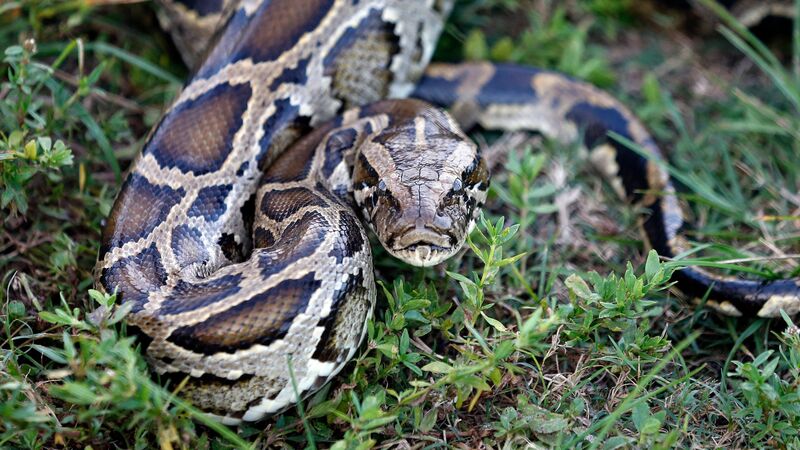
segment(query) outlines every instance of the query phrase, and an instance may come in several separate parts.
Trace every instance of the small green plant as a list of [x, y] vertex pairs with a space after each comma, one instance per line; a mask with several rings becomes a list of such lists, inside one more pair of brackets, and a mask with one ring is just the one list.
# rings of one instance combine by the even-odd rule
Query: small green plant
[[[9, 371], [3, 374], [2, 406], [0, 414], [5, 420], [0, 437], [4, 441], [27, 442], [32, 448], [50, 440], [69, 446], [113, 435], [129, 448], [147, 448], [150, 442], [157, 442], [161, 448], [168, 448], [195, 434], [194, 420], [215, 430], [232, 444], [242, 447], [247, 444], [229, 430], [181, 400], [176, 394], [155, 383], [138, 351], [134, 337], [125, 337], [116, 330], [130, 309], [130, 305], [116, 306], [116, 296], [90, 290], [89, 295], [97, 308], [87, 315], [79, 308], [71, 307], [64, 302], [52, 311], [39, 311], [38, 318], [51, 325], [46, 333], [33, 334], [28, 330], [19, 330], [10, 326], [15, 322], [7, 322], [6, 331], [19, 331], [7, 337], [7, 343], [19, 342], [18, 346], [12, 345], [14, 351], [5, 354]], [[43, 395], [70, 407], [68, 411], [58, 417], [43, 407]], [[20, 402], [21, 396], [32, 389], [24, 380], [31, 376], [44, 379], [43, 389], [27, 400]], [[10, 321], [24, 311], [18, 310], [7, 312]], [[39, 433], [31, 434], [31, 424]]]
[[771, 446], [785, 448], [793, 448], [800, 444], [798, 429], [800, 425], [800, 331], [790, 318], [783, 314], [787, 327], [780, 335], [781, 346], [779, 351], [767, 350], [761, 353], [750, 362], [733, 361], [734, 371], [728, 374], [733, 384], [733, 391], [729, 393], [740, 405], [732, 416], [740, 426], [752, 430], [748, 443], [754, 447]]
[[600, 51], [588, 44], [590, 23], [576, 25], [567, 19], [565, 10], [557, 7], [550, 17], [545, 18], [536, 12], [528, 13], [529, 26], [516, 38], [505, 36], [490, 43], [481, 28], [474, 28], [466, 35], [463, 46], [464, 57], [468, 60], [491, 60], [503, 62], [513, 62], [555, 69], [602, 86], [608, 86], [614, 82], [614, 75]]
[[[47, 113], [42, 111], [43, 103], [37, 94], [52, 80], [53, 68], [31, 61], [36, 49], [34, 41], [28, 41], [25, 46], [13, 46], [5, 49], [3, 62], [8, 65], [8, 79], [0, 85], [0, 89], [4, 89], [9, 92], [0, 98], [0, 116], [2, 120], [0, 130], [0, 188], [3, 192], [0, 196], [0, 209], [9, 211], [12, 216], [27, 213], [28, 201], [25, 187], [37, 173], [45, 173], [52, 184], [60, 182], [59, 168], [73, 164], [73, 156], [71, 150], [60, 140], [53, 141], [49, 136], [38, 134], [47, 131], [48, 123]], [[73, 104], [79, 93], [66, 102]]]
[[644, 277], [637, 277], [630, 263], [624, 275], [618, 278], [614, 273], [604, 278], [595, 272], [588, 274], [592, 287], [581, 277], [575, 274], [570, 275], [564, 282], [570, 291], [573, 310], [573, 322], [581, 325], [569, 330], [566, 335], [573, 342], [583, 342], [589, 338], [589, 333], [594, 333], [598, 328], [613, 332], [630, 331], [636, 328], [640, 320], [647, 317], [656, 317], [663, 312], [657, 301], [653, 301], [648, 297], [667, 286], [672, 273], [670, 266], [663, 265], [655, 251], [649, 251]]

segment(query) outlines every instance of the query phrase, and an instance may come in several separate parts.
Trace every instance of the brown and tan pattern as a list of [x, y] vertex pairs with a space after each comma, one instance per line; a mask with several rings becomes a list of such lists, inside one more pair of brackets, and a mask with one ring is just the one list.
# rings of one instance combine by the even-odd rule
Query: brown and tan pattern
[[[285, 408], [336, 374], [352, 355], [362, 337], [374, 303], [375, 291], [368, 240], [355, 214], [349, 179], [354, 156], [342, 156], [394, 122], [374, 108], [371, 119], [361, 118], [357, 111], [345, 114], [356, 128], [338, 121], [319, 128], [338, 128], [329, 139], [317, 132], [286, 157], [271, 164], [296, 139], [350, 105], [379, 100], [388, 94], [406, 95], [425, 66], [444, 16], [424, 0], [242, 0], [172, 0], [164, 2], [175, 34], [181, 36], [189, 58], [208, 53], [192, 79], [153, 132], [122, 187], [108, 221], [97, 268], [98, 284], [108, 291], [116, 291], [133, 307], [128, 323], [146, 337], [146, 354], [155, 371], [169, 377], [189, 376], [185, 395], [199, 406], [220, 415], [224, 421], [254, 420]], [[363, 89], [364, 73], [383, 74], [375, 84]], [[210, 32], [224, 22], [228, 24], [214, 41]], [[298, 382], [298, 393], [291, 387], [291, 374]], [[202, 42], [216, 42], [207, 53]], [[369, 129], [357, 128], [362, 121]]]
[[[463, 126], [534, 131], [565, 141], [580, 138], [621, 194], [652, 211], [643, 226], [651, 245], [663, 256], [676, 256], [684, 245], [682, 215], [658, 149], [640, 122], [622, 105], [602, 90], [553, 72], [508, 65], [473, 64], [432, 66], [418, 84], [451, 4], [449, 0], [163, 0], [165, 14], [188, 61], [200, 60], [196, 73], [156, 127], [124, 182], [104, 231], [95, 278], [102, 289], [119, 294], [132, 308], [127, 323], [143, 337], [145, 354], [154, 370], [166, 378], [187, 380], [182, 395], [227, 423], [253, 421], [284, 409], [330, 380], [352, 356], [363, 336], [376, 298], [369, 242], [359, 215], [389, 253], [413, 265], [432, 266], [459, 252], [485, 198], [490, 176], [483, 160], [450, 115], [419, 100], [381, 100], [410, 95], [450, 109]], [[695, 268], [677, 273], [681, 288], [726, 313], [771, 316], [800, 310], [800, 285], [797, 280], [765, 282], [720, 278]]]

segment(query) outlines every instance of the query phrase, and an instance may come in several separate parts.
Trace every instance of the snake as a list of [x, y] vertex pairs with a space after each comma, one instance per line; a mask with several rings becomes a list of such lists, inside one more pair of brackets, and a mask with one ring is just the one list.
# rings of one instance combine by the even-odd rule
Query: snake
[[[682, 212], [661, 151], [640, 121], [614, 97], [590, 84], [553, 71], [517, 65], [484, 63], [428, 64], [452, 4], [451, 0], [161, 0], [160, 15], [192, 70], [191, 78], [154, 128], [127, 173], [105, 225], [94, 276], [99, 289], [116, 295], [128, 306], [127, 327], [140, 338], [142, 352], [156, 376], [180, 386], [179, 394], [225, 424], [259, 420], [280, 412], [319, 389], [338, 374], [358, 349], [376, 304], [376, 285], [369, 238], [372, 233], [388, 253], [412, 265], [432, 267], [460, 251], [486, 198], [491, 176], [485, 160], [463, 129], [528, 130], [562, 142], [579, 142], [617, 192], [650, 212], [641, 221], [648, 244], [664, 258], [673, 258], [689, 247]], [[751, 280], [719, 276], [694, 266], [674, 272], [679, 290], [730, 316], [769, 317], [800, 311], [800, 280]]]

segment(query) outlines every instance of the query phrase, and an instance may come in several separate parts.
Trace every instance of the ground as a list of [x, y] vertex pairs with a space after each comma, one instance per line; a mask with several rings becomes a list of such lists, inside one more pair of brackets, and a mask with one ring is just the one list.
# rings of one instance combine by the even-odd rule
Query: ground
[[482, 134], [473, 136], [498, 163], [485, 219], [471, 238], [472, 248], [446, 267], [413, 270], [378, 254], [377, 269], [383, 286], [366, 345], [333, 384], [275, 419], [234, 429], [215, 424], [179, 398], [180, 386], [161, 387], [149, 374], [124, 326], [124, 308], [90, 288], [101, 229], [124, 171], [188, 73], [168, 38], [159, 31], [152, 4], [127, 0], [14, 0], [0, 4], [0, 49], [4, 49], [0, 95], [0, 270], [3, 335], [0, 339], [0, 446], [15, 448], [149, 448], [307, 447], [366, 448], [670, 447], [783, 448], [800, 446], [800, 336], [790, 319], [727, 319], [670, 291], [667, 275], [682, 264], [710, 264], [731, 274], [774, 278], [798, 276], [800, 241], [799, 151], [800, 65], [790, 22], [778, 20], [755, 29], [765, 45], [725, 18], [724, 11], [693, 13], [683, 3], [618, 0], [460, 0], [434, 58], [442, 60], [485, 59], [520, 62], [561, 70], [610, 90], [641, 116], [666, 153], [691, 221], [698, 251], [680, 262], [662, 261], [646, 249], [637, 226], [641, 211], [618, 198], [577, 149], [525, 135]]

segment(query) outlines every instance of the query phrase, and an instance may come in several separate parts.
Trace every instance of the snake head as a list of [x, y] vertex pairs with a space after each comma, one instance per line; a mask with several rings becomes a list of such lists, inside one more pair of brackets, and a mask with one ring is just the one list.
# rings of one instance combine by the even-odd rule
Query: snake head
[[475, 144], [467, 138], [447, 112], [425, 107], [415, 117], [397, 122], [373, 134], [360, 149], [355, 161], [353, 177], [354, 195], [365, 219], [388, 252], [399, 259], [416, 266], [430, 266], [443, 262], [461, 249], [480, 209], [485, 200], [489, 182], [489, 171]]

